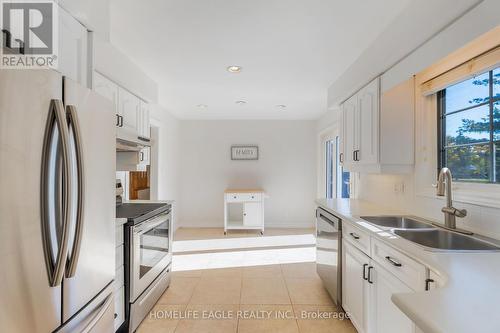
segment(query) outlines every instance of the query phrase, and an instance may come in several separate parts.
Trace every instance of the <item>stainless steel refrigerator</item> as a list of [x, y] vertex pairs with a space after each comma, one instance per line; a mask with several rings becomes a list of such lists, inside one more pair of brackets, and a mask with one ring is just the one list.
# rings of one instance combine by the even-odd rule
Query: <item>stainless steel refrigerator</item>
[[115, 268], [114, 236], [115, 210], [115, 114], [110, 102], [52, 70], [0, 70], [0, 328], [1, 332], [113, 332], [113, 284]]

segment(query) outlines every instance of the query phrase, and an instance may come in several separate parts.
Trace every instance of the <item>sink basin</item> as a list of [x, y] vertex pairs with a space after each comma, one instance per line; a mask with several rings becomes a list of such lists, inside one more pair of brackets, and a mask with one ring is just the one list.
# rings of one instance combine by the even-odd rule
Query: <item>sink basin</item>
[[495, 246], [472, 237], [436, 228], [432, 230], [400, 230], [402, 229], [393, 230], [393, 233], [412, 242], [434, 249], [464, 251], [500, 251], [500, 247]]
[[418, 221], [408, 217], [402, 216], [361, 216], [362, 219], [379, 226], [400, 229], [435, 229], [432, 225]]

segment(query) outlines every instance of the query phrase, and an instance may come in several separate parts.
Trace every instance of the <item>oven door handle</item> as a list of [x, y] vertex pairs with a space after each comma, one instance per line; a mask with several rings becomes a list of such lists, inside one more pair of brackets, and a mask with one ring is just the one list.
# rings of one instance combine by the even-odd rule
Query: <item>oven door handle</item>
[[171, 215], [169, 210], [166, 214], [159, 215], [159, 216], [147, 222], [142, 223], [134, 228], [133, 231], [134, 234], [141, 234], [166, 222], [164, 220], [168, 220]]

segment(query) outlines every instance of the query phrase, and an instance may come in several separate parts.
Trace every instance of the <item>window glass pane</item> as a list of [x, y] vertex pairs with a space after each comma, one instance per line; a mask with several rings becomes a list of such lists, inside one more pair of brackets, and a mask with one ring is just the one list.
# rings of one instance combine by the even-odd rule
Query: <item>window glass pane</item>
[[483, 145], [476, 145], [459, 147], [447, 148], [446, 151], [446, 165], [451, 171], [454, 179], [462, 181], [485, 182], [489, 182], [490, 151], [488, 143]]
[[446, 106], [446, 113], [469, 107], [488, 101], [489, 97], [489, 72], [487, 72], [468, 80], [446, 88], [446, 96], [445, 100]]
[[500, 101], [496, 101], [498, 102], [493, 103], [493, 114], [494, 132], [493, 134], [494, 140], [500, 140]]
[[495, 182], [500, 183], [500, 142], [496, 142], [494, 143], [494, 147], [495, 157], [494, 155], [495, 163], [495, 173], [496, 177]]
[[489, 141], [490, 130], [489, 109], [489, 105], [484, 105], [479, 107], [478, 107], [446, 116], [446, 145], [448, 146]]
[[500, 68], [498, 68], [493, 71], [493, 97], [496, 98], [500, 98]]

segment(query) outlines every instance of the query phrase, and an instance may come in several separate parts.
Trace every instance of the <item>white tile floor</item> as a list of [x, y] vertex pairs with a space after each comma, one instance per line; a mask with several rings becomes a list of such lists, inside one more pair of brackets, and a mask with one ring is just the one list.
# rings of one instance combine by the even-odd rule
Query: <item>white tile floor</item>
[[[242, 231], [232, 232], [224, 237], [222, 229], [207, 228], [205, 229], [179, 229], [175, 234], [173, 247], [174, 251], [172, 281], [170, 286], [141, 325], [138, 332], [156, 333], [179, 332], [212, 332], [216, 333], [233, 332], [328, 332], [339, 333], [355, 331], [349, 320], [342, 318], [326, 292], [315, 270], [315, 239], [312, 229], [268, 229], [263, 237], [255, 233]], [[313, 316], [319, 312], [330, 314], [331, 319], [318, 319]]]

